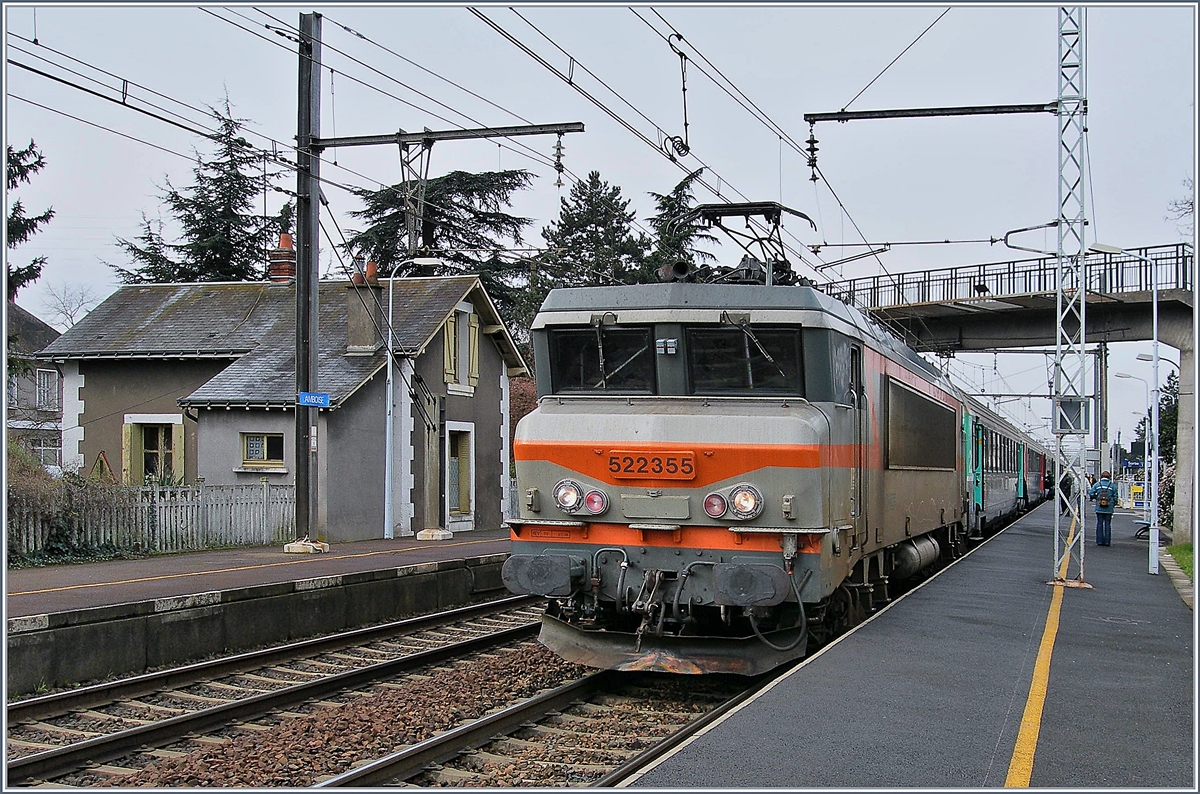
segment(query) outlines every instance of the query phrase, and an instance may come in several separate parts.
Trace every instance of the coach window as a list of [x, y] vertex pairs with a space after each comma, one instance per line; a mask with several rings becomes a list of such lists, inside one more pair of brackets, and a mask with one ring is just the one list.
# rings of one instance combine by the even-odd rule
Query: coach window
[[639, 327], [621, 327], [600, 324], [589, 328], [550, 328], [548, 334], [552, 392], [557, 393], [585, 393], [612, 392], [636, 394], [653, 394], [655, 389], [655, 357], [651, 329]]
[[777, 328], [743, 325], [710, 327], [691, 327], [686, 330], [690, 393], [698, 395], [775, 394], [803, 396], [800, 329], [794, 328]]

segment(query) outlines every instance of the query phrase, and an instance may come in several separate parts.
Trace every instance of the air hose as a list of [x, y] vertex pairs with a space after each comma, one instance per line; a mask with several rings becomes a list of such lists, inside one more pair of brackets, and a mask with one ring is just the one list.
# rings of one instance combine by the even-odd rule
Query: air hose
[[799, 585], [795, 583], [794, 576], [788, 577], [796, 596], [799, 612], [799, 618], [797, 623], [793, 628], [800, 628], [800, 633], [794, 642], [786, 646], [777, 646], [767, 639], [760, 629], [751, 611], [746, 615], [755, 634], [765, 645], [778, 652], [788, 652], [793, 650], [807, 639], [807, 616], [800, 595], [800, 591], [814, 572], [809, 568], [805, 573]]

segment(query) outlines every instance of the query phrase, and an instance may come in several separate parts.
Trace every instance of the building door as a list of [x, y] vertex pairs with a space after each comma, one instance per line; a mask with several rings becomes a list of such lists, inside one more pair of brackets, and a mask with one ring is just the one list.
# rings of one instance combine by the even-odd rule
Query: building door
[[446, 422], [446, 503], [447, 529], [460, 531], [474, 528], [475, 474], [475, 463], [473, 437], [473, 424], [462, 422]]

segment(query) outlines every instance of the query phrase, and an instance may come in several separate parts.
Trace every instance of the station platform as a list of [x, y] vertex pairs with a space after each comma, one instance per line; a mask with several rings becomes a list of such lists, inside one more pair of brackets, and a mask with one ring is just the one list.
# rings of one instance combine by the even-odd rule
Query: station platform
[[325, 577], [364, 573], [423, 563], [507, 553], [511, 547], [508, 528], [460, 532], [450, 539], [438, 541], [419, 541], [413, 537], [332, 544], [327, 553], [285, 553], [282, 546], [255, 547], [189, 552], [143, 558], [9, 570], [5, 574], [7, 617], [69, 612], [90, 608]]
[[325, 553], [287, 553], [282, 546], [213, 550], [119, 560], [6, 571], [6, 691], [13, 696], [183, 664], [212, 656], [267, 646], [438, 611], [505, 594], [499, 571], [512, 545], [507, 529], [465, 531], [442, 541], [418, 541], [414, 537], [335, 544]]
[[1048, 585], [1054, 574], [1053, 502], [1030, 512], [966, 556], [786, 674], [757, 696], [625, 785], [641, 789], [991, 787], [1114, 788], [1171, 787], [1197, 790], [1193, 612], [1162, 565], [1159, 576], [1148, 574], [1148, 541], [1135, 538], [1134, 513], [1117, 512], [1109, 548], [1094, 545], [1094, 516], [1088, 508], [1084, 572], [1091, 589]]

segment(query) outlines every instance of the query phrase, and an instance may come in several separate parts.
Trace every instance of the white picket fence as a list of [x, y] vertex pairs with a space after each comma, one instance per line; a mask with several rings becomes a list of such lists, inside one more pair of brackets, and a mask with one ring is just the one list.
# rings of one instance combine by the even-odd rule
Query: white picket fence
[[8, 553], [31, 555], [56, 542], [82, 549], [106, 545], [160, 552], [186, 551], [222, 546], [268, 545], [287, 542], [295, 536], [295, 493], [292, 485], [201, 485], [193, 487], [102, 487], [62, 482], [54, 491], [33, 498], [9, 493], [7, 516]]

